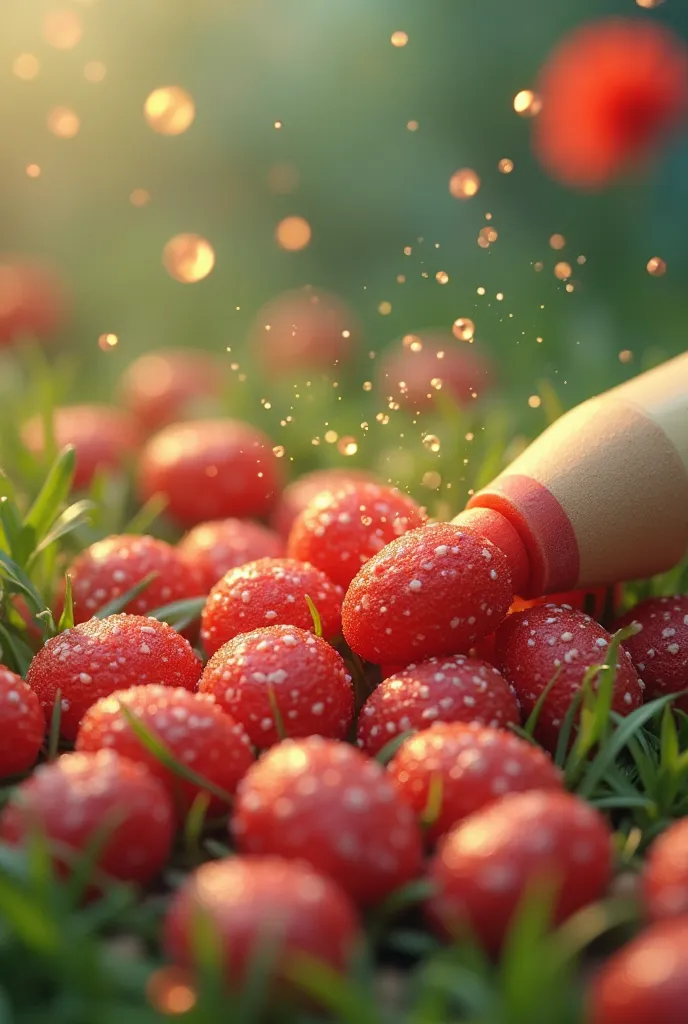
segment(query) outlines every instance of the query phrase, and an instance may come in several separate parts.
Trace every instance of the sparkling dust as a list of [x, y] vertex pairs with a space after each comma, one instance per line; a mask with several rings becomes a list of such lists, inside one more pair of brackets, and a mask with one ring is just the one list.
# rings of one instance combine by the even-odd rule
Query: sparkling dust
[[415, 353], [422, 351], [423, 345], [421, 338], [412, 334], [407, 334], [402, 339], [402, 345], [406, 348]]
[[403, 31], [394, 31], [390, 37], [390, 41], [393, 47], [397, 48], [401, 48], [407, 45], [409, 38], [407, 33]]
[[47, 119], [47, 124], [49, 131], [59, 138], [70, 139], [76, 136], [80, 129], [80, 120], [77, 114], [69, 108], [60, 106], [52, 109], [49, 113]]
[[564, 281], [571, 277], [572, 271], [572, 266], [567, 262], [563, 261], [556, 264], [554, 268], [554, 275], [560, 280]]
[[311, 239], [311, 228], [307, 220], [299, 216], [289, 216], [279, 222], [275, 231], [275, 237], [278, 245], [288, 251], [298, 251], [307, 247]]
[[657, 277], [662, 276], [666, 273], [667, 265], [663, 259], [659, 257], [653, 257], [648, 262], [646, 267], [647, 271], [651, 276], [655, 276]]
[[444, 271], [438, 271], [435, 276], [438, 282], [443, 285], [449, 283], [449, 275]]
[[501, 173], [506, 174], [510, 174], [514, 168], [514, 164], [512, 160], [507, 158], [499, 160], [498, 168]]
[[24, 81], [30, 81], [36, 78], [40, 69], [40, 65], [37, 57], [29, 53], [22, 53], [17, 56], [13, 62], [12, 69], [15, 76]]
[[98, 345], [101, 350], [105, 352], [111, 351], [113, 349], [117, 346], [119, 340], [116, 334], [108, 333], [106, 334], [101, 334], [98, 339]]
[[283, 445], [274, 446], [272, 450], [274, 455], [278, 458], [282, 458], [285, 453], [285, 449]]
[[42, 27], [44, 38], [48, 44], [57, 49], [66, 50], [73, 49], [80, 41], [83, 35], [83, 24], [77, 12], [66, 8], [52, 11], [45, 15]]
[[176, 280], [182, 283], [195, 283], [207, 277], [212, 271], [215, 264], [215, 252], [210, 243], [200, 235], [192, 233], [185, 233], [174, 236], [166, 244], [163, 251], [163, 265], [170, 275]]
[[521, 116], [526, 117], [533, 117], [540, 113], [542, 106], [542, 100], [537, 94], [530, 90], [520, 90], [514, 98], [513, 105], [514, 111]]
[[473, 321], [467, 318], [457, 318], [452, 325], [452, 331], [454, 335], [458, 340], [463, 341], [472, 342], [475, 334], [475, 325]]
[[151, 197], [148, 190], [141, 188], [137, 188], [130, 193], [129, 200], [133, 206], [140, 207], [147, 205]]
[[463, 200], [470, 198], [476, 195], [480, 187], [480, 178], [476, 172], [469, 168], [464, 168], [456, 171], [451, 177], [449, 181], [449, 190], [451, 195], [455, 198]]
[[549, 243], [550, 247], [555, 250], [560, 250], [564, 248], [566, 243], [565, 237], [560, 234], [554, 234], [550, 236]]
[[195, 116], [195, 106], [191, 95], [184, 89], [178, 86], [169, 86], [157, 89], [150, 93], [144, 104], [144, 115], [147, 122], [153, 131], [163, 135], [174, 136], [184, 133], [193, 123]]
[[102, 61], [89, 61], [84, 68], [84, 76], [86, 80], [92, 83], [98, 83], [104, 80], [107, 71], [106, 66]]
[[340, 453], [345, 456], [351, 456], [356, 454], [358, 450], [358, 445], [354, 437], [346, 435], [340, 438], [337, 444], [337, 448]]
[[378, 306], [378, 312], [382, 315], [389, 315], [392, 310], [392, 304], [388, 301], [381, 301]]
[[541, 400], [540, 396], [536, 395], [531, 395], [528, 399], [528, 405], [532, 408], [538, 408], [541, 404]]
[[435, 453], [440, 451], [441, 445], [440, 439], [434, 434], [430, 433], [423, 435], [422, 440], [423, 446], [428, 450]]

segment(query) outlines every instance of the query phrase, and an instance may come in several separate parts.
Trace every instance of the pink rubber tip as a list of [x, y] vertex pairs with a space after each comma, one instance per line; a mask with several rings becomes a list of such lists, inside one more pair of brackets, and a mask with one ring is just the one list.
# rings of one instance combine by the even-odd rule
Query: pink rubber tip
[[530, 572], [529, 559], [526, 549], [518, 533], [506, 517], [500, 513], [489, 508], [469, 507], [454, 518], [453, 523], [462, 526], [487, 538], [500, 548], [507, 558], [512, 577], [514, 593], [519, 595], [527, 590]]

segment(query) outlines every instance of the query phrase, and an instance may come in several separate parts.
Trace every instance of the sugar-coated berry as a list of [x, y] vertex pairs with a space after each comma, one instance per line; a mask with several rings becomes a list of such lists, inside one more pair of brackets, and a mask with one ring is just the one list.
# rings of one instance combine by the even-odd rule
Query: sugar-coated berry
[[[185, 813], [203, 788], [180, 777], [162, 763], [142, 742], [131, 727], [125, 712], [133, 716], [158, 738], [178, 761], [226, 792], [231, 796], [254, 759], [249, 739], [243, 727], [221, 709], [210, 695], [193, 693], [184, 688], [149, 684], [115, 692], [92, 705], [82, 719], [76, 739], [76, 750], [84, 752], [94, 752], [100, 749], [111, 749], [131, 760], [142, 764], [165, 785], [179, 811]], [[226, 803], [213, 794], [207, 807], [211, 813], [227, 811]]]
[[255, 855], [276, 855], [308, 861], [315, 870], [336, 881], [357, 903], [372, 904], [384, 899], [391, 891], [420, 874], [423, 841], [412, 810], [398, 794], [382, 766], [347, 744], [315, 736], [301, 740], [287, 740], [267, 751], [240, 782], [231, 826], [240, 852]]
[[[624, 645], [647, 688], [647, 700], [688, 689], [688, 595], [677, 595], [672, 597], [660, 597], [650, 598], [637, 605], [616, 622], [616, 629], [636, 621], [642, 627], [640, 632], [624, 640]], [[681, 710], [688, 711], [688, 696], [684, 696], [675, 703]]]
[[270, 746], [286, 736], [296, 738], [315, 734], [337, 739], [345, 739], [353, 718], [354, 704], [351, 677], [341, 656], [324, 640], [294, 626], [281, 625], [262, 628], [238, 636], [221, 647], [212, 657], [204, 669], [199, 686], [200, 692], [213, 694], [218, 703], [245, 728], [253, 744], [261, 749]]
[[661, 921], [644, 930], [632, 941], [615, 953], [604, 963], [594, 979], [588, 994], [585, 1020], [587, 1024], [685, 1024], [688, 1001], [688, 916], [673, 920]]
[[341, 490], [320, 492], [297, 517], [289, 534], [288, 553], [290, 557], [309, 562], [322, 570], [336, 583], [346, 588], [361, 567], [388, 543], [411, 529], [424, 525], [427, 517], [425, 511], [413, 499], [394, 488], [374, 483], [356, 482], [344, 486]]
[[284, 540], [276, 533], [258, 522], [229, 518], [199, 524], [191, 529], [178, 543], [178, 550], [183, 559], [201, 574], [203, 593], [207, 594], [218, 581], [230, 570], [262, 558], [281, 558], [285, 552]]
[[[556, 749], [560, 729], [570, 705], [581, 688], [587, 669], [605, 661], [611, 636], [604, 628], [584, 613], [563, 606], [545, 605], [509, 615], [497, 630], [497, 663], [504, 675], [515, 689], [525, 717], [529, 716], [549, 682], [557, 675], [540, 709], [535, 735], [541, 744], [551, 751]], [[628, 715], [643, 702], [642, 686], [627, 651], [621, 646], [613, 690], [612, 708], [619, 714]], [[593, 687], [599, 686], [599, 676]]]
[[552, 790], [510, 794], [469, 816], [445, 836], [429, 869], [429, 877], [436, 887], [427, 907], [431, 922], [442, 934], [463, 935], [466, 925], [487, 950], [494, 953], [499, 950], [527, 894], [533, 895], [538, 885], [553, 888], [553, 923], [558, 924], [586, 905], [602, 897], [611, 878], [613, 846], [610, 828], [600, 813], [579, 798], [562, 791]]
[[44, 714], [37, 696], [22, 678], [4, 666], [0, 665], [0, 779], [4, 779], [27, 770], [35, 764], [44, 737], [46, 725]]
[[101, 698], [121, 689], [151, 683], [194, 690], [200, 676], [201, 664], [187, 640], [168, 625], [151, 618], [123, 613], [85, 622], [50, 639], [31, 661], [26, 680], [38, 696], [48, 721], [52, 718], [55, 702], [59, 691], [61, 706], [60, 732], [67, 739], [74, 740], [81, 719], [89, 707]]
[[509, 732], [462, 722], [440, 722], [406, 739], [388, 765], [388, 771], [399, 791], [419, 816], [431, 814], [426, 834], [433, 842], [471, 814], [500, 799], [507, 793], [562, 788], [561, 774], [547, 754], [539, 748]]
[[[75, 449], [76, 462], [73, 483], [74, 490], [86, 489], [97, 474], [104, 471], [119, 471], [134, 452], [137, 439], [136, 430], [128, 415], [116, 408], [97, 404], [82, 404], [58, 407], [53, 411], [53, 434], [58, 450], [71, 444]], [[27, 448], [37, 456], [43, 455], [45, 447], [44, 423], [42, 417], [36, 416], [26, 422], [21, 431], [22, 439]]]
[[142, 355], [130, 364], [121, 376], [118, 390], [122, 402], [142, 429], [149, 433], [158, 430], [172, 422], [192, 416], [202, 408], [205, 403], [219, 395], [223, 383], [220, 362], [210, 353], [195, 349], [155, 349]]
[[688, 818], [683, 818], [672, 825], [653, 842], [644, 866], [642, 881], [642, 893], [644, 906], [649, 917], [656, 920], [667, 917], [688, 916]]
[[184, 560], [172, 545], [147, 535], [114, 535], [94, 543], [81, 552], [72, 564], [69, 573], [71, 577], [75, 623], [85, 622], [105, 606], [154, 573], [155, 577], [138, 596], [123, 609], [131, 614], [144, 615], [168, 603], [203, 594], [203, 587], [199, 573], [191, 563]]
[[0, 816], [0, 839], [11, 845], [23, 845], [37, 830], [45, 835], [51, 847], [54, 861], [63, 873], [68, 873], [71, 866], [63, 851], [76, 855], [86, 853], [102, 832], [102, 841], [94, 868], [107, 877], [146, 884], [158, 874], [170, 855], [174, 831], [174, 817], [171, 801], [165, 788], [145, 767], [120, 756], [113, 751], [103, 750], [96, 753], [68, 753], [51, 763], [42, 765], [14, 791]]
[[231, 517], [260, 517], [269, 512], [281, 489], [281, 470], [269, 438], [251, 424], [229, 419], [191, 421], [171, 424], [149, 439], [142, 452], [138, 472], [139, 494], [144, 501], [159, 493], [167, 500], [167, 514], [182, 526], [189, 527], [203, 521]]
[[446, 523], [436, 523], [412, 530], [389, 544], [367, 562], [353, 579], [345, 597], [342, 613], [344, 635], [352, 650], [373, 663], [408, 661], [465, 651], [476, 641], [494, 630], [506, 613], [514, 596], [506, 556], [488, 540], [461, 527]]
[[310, 598], [320, 615], [323, 635], [326, 640], [334, 638], [341, 631], [341, 604], [343, 591], [322, 572], [309, 564], [290, 559], [263, 558], [230, 571], [212, 588], [203, 611], [201, 634], [205, 650], [210, 655], [236, 636], [264, 626], [291, 625], [307, 630], [314, 630], [313, 618], [306, 597]]
[[337, 490], [351, 482], [380, 482], [372, 472], [361, 469], [332, 468], [315, 470], [300, 477], [287, 485], [280, 497], [271, 515], [271, 525], [274, 530], [286, 539], [297, 516], [317, 495], [326, 490]]
[[369, 755], [375, 755], [394, 737], [408, 731], [426, 729], [435, 722], [475, 722], [482, 725], [504, 728], [520, 722], [519, 707], [513, 692], [497, 669], [483, 661], [463, 655], [455, 655], [442, 658], [432, 658], [418, 664], [413, 664], [386, 677], [365, 702], [358, 719], [358, 743]]
[[176, 964], [191, 969], [197, 966], [194, 937], [199, 916], [206, 915], [219, 939], [222, 953], [221, 967], [226, 980], [237, 987], [246, 983], [256, 962], [267, 946], [275, 958], [270, 967], [270, 975], [285, 981], [290, 957], [305, 955], [338, 971], [346, 969], [360, 936], [356, 912], [349, 898], [333, 881], [318, 874], [307, 863], [269, 856], [265, 857], [235, 857], [205, 863], [192, 872], [173, 896], [164, 924], [164, 945], [168, 956]]

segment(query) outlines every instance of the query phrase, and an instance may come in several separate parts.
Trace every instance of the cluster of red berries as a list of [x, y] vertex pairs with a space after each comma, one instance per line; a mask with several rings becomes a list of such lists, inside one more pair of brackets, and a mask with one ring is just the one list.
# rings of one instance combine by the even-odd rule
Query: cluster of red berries
[[[146, 884], [168, 861], [176, 830], [202, 792], [211, 817], [229, 812], [229, 832], [240, 856], [205, 864], [192, 873], [171, 901], [165, 932], [168, 954], [182, 967], [192, 966], [191, 928], [199, 906], [210, 914], [223, 939], [229, 977], [240, 978], [266, 928], [279, 928], [285, 955], [301, 951], [343, 969], [359, 935], [359, 911], [425, 874], [433, 884], [426, 917], [439, 935], [459, 936], [469, 929], [491, 953], [499, 953], [525, 892], [543, 878], [555, 878], [554, 921], [559, 922], [604, 894], [612, 876], [612, 832], [604, 816], [567, 791], [552, 758], [563, 722], [590, 666], [604, 662], [612, 636], [580, 608], [580, 595], [563, 595], [558, 603], [514, 602], [508, 559], [492, 542], [458, 525], [431, 522], [413, 499], [367, 476], [319, 473], [290, 485], [280, 497], [281, 475], [268, 441], [251, 428], [225, 420], [174, 424], [155, 436], [143, 452], [138, 473], [143, 496], [164, 492], [171, 516], [189, 530], [176, 546], [147, 536], [113, 536], [82, 551], [71, 567], [76, 625], [51, 639], [35, 654], [25, 682], [5, 669], [0, 675], [0, 770], [4, 777], [21, 775], [35, 765], [58, 703], [61, 734], [76, 750], [42, 764], [17, 786], [0, 817], [0, 837], [21, 844], [38, 824], [54, 845], [56, 866], [66, 873], [97, 827], [109, 826], [92, 885], [110, 877]], [[643, 628], [619, 649], [611, 706], [620, 716], [630, 713], [643, 699], [680, 690], [688, 673], [688, 597], [649, 599], [630, 614]], [[655, 929], [637, 942], [661, 942], [666, 930], [688, 927], [687, 829], [678, 825], [657, 842], [645, 873], [645, 901]], [[183, 635], [149, 614], [163, 604], [195, 595], [206, 596], [199, 627], [206, 665]], [[381, 667], [383, 680], [364, 700], [356, 694], [344, 641], [359, 659]], [[97, 611], [150, 576], [153, 581], [119, 614], [96, 618]], [[540, 701], [536, 747], [513, 732]], [[613, 960], [598, 985], [607, 1003], [617, 968]], [[375, 759], [392, 740], [396, 748], [386, 765]], [[273, 528], [245, 519], [272, 516]]]

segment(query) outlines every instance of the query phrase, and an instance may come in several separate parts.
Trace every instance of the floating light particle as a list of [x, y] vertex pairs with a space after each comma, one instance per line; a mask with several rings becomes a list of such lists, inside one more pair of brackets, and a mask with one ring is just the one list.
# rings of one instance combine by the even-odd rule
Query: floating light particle
[[664, 0], [635, 0], [638, 6], [644, 9], [652, 9], [656, 8], [660, 6], [664, 3]]
[[407, 122], [406, 128], [410, 131], [414, 132], [418, 130], [419, 126], [419, 122], [416, 120], [411, 120]]
[[382, 315], [389, 315], [392, 310], [392, 304], [388, 301], [381, 301], [378, 306], [378, 312]]
[[506, 174], [510, 174], [514, 168], [514, 164], [512, 160], [508, 158], [504, 158], [499, 161], [498, 165], [498, 169], [501, 173]]
[[648, 273], [652, 276], [657, 276], [655, 277], [663, 276], [667, 270], [667, 264], [661, 257], [653, 257], [648, 262], [646, 268]]
[[483, 297], [486, 293], [486, 289], [482, 286], [481, 286], [477, 288], [477, 294]]
[[147, 999], [156, 1012], [168, 1015], [178, 1015], [187, 1013], [195, 1006], [197, 999], [196, 995], [190, 984], [190, 979], [186, 972], [178, 968], [169, 966], [158, 969], [149, 978], [146, 987]]
[[119, 340], [117, 335], [110, 333], [101, 334], [98, 339], [98, 345], [101, 350], [105, 352], [113, 350], [118, 344]]
[[398, 30], [393, 32], [390, 38], [390, 41], [393, 47], [397, 48], [401, 48], [406, 46], [409, 40], [408, 34], [404, 31]]
[[568, 293], [572, 293], [575, 289], [575, 288], [574, 284], [570, 282], [566, 284], [565, 289]]
[[373, 385], [371, 381], [364, 381], [362, 387], [363, 390], [368, 392], [372, 390]]
[[87, 81], [94, 83], [102, 82], [106, 76], [107, 71], [106, 66], [102, 61], [89, 61], [84, 68], [84, 75]]
[[422, 273], [421, 271], [421, 277], [425, 278], [426, 280], [429, 276], [429, 275], [427, 271], [423, 271]]
[[443, 285], [449, 283], [449, 275], [444, 271], [438, 271], [435, 276], [438, 282]]
[[22, 53], [17, 56], [14, 61], [12, 67], [13, 72], [16, 77], [24, 81], [30, 81], [36, 78], [40, 69], [40, 64], [36, 56], [30, 53]]
[[422, 478], [422, 485], [431, 490], [436, 490], [440, 488], [442, 483], [442, 478], [440, 473], [431, 469], [430, 471], [425, 472]]
[[571, 265], [567, 262], [563, 261], [556, 264], [554, 268], [554, 275], [560, 280], [564, 281], [571, 277], [572, 271]]
[[52, 10], [44, 17], [42, 26], [43, 36], [47, 43], [56, 49], [65, 50], [73, 49], [80, 41], [83, 35], [83, 24], [79, 14], [69, 8]]
[[175, 136], [184, 133], [192, 124], [195, 118], [195, 105], [192, 97], [186, 90], [178, 86], [168, 86], [159, 88], [150, 93], [144, 104], [144, 116], [151, 129], [157, 133], [169, 136]]
[[542, 108], [542, 100], [537, 94], [530, 90], [525, 89], [518, 92], [514, 98], [513, 103], [513, 108], [516, 113], [524, 117], [534, 117], [538, 115]]
[[341, 335], [344, 338], [350, 338], [351, 334], [351, 332], [350, 331], [345, 329], [346, 330], [342, 330]]
[[49, 131], [59, 138], [70, 139], [75, 137], [78, 133], [80, 129], [80, 120], [77, 114], [72, 109], [60, 106], [52, 109], [49, 113], [47, 119], [47, 124]]
[[141, 188], [136, 188], [130, 194], [129, 199], [131, 204], [136, 207], [142, 207], [148, 204], [151, 197], [148, 190]]
[[465, 436], [465, 440], [467, 441], [471, 441], [474, 439], [474, 435], [472, 432], [468, 432]]
[[490, 244], [498, 240], [499, 235], [496, 229], [490, 226], [486, 226], [480, 229], [478, 237], [478, 245], [483, 248], [489, 248]]
[[504, 297], [504, 293], [498, 292], [495, 297], [497, 301], [503, 301]]
[[295, 191], [300, 182], [300, 173], [297, 167], [292, 163], [284, 162], [273, 165], [269, 170], [267, 177], [267, 183], [269, 188], [274, 194], [283, 195], [289, 194]]
[[406, 246], [403, 251], [405, 256], [410, 256], [412, 253], [412, 247], [410, 246]]
[[537, 343], [541, 343], [543, 342], [543, 338], [541, 337], [536, 337], [536, 341]]
[[276, 227], [275, 236], [278, 245], [288, 251], [300, 251], [307, 247], [311, 239], [312, 234], [310, 225], [305, 218], [298, 216], [289, 216], [280, 221]]
[[337, 444], [337, 448], [340, 453], [345, 456], [352, 456], [356, 454], [358, 450], [358, 445], [354, 437], [346, 435], [340, 438]]
[[207, 277], [212, 271], [215, 264], [215, 253], [213, 247], [203, 236], [193, 233], [184, 233], [172, 237], [166, 244], [163, 251], [163, 265], [170, 275], [176, 280], [182, 283], [195, 283]]
[[333, 430], [328, 430], [324, 436], [325, 441], [332, 444], [338, 441], [339, 436], [337, 432]]
[[485, 214], [485, 218], [488, 222], [489, 221], [492, 219], [492, 213], [490, 212], [486, 212]]
[[430, 381], [430, 386], [436, 390], [441, 390], [443, 385], [443, 379], [438, 377], [433, 377]]
[[538, 408], [541, 404], [541, 400], [540, 396], [536, 395], [531, 395], [528, 399], [528, 405], [532, 408]]
[[626, 364], [632, 361], [633, 357], [633, 354], [631, 350], [626, 349], [619, 352], [618, 356], [619, 360], [622, 364]]
[[456, 171], [451, 177], [449, 181], [449, 190], [451, 195], [455, 198], [463, 200], [469, 199], [478, 193], [481, 183], [479, 175], [473, 170], [469, 168], [464, 168]]
[[402, 339], [402, 345], [406, 348], [415, 353], [420, 352], [423, 348], [423, 343], [421, 338], [412, 334], [407, 334]]
[[566, 241], [565, 237], [561, 234], [554, 234], [550, 236], [549, 243], [550, 247], [555, 250], [560, 250], [565, 247]]
[[424, 447], [431, 452], [436, 453], [440, 451], [441, 445], [440, 439], [436, 435], [429, 433], [422, 436], [422, 442]]
[[586, 257], [583, 255], [579, 255], [577, 258], [576, 262], [580, 265], [584, 265], [586, 262]]
[[383, 425], [387, 425], [389, 423], [390, 419], [389, 415], [385, 413], [381, 412], [376, 414], [376, 420]]
[[406, 282], [406, 276], [402, 274], [398, 274], [396, 278], [397, 283], [402, 284]]
[[276, 130], [278, 130], [282, 129], [284, 123], [280, 120], [275, 120], [273, 126]]
[[475, 325], [473, 321], [467, 318], [457, 318], [452, 325], [452, 331], [455, 337], [461, 341], [472, 342], [475, 334]]
[[540, 261], [538, 261], [533, 264], [533, 269], [537, 272], [541, 272], [544, 268], [544, 263]]
[[41, 173], [41, 169], [39, 165], [33, 163], [26, 166], [26, 174], [31, 178], [38, 178]]

